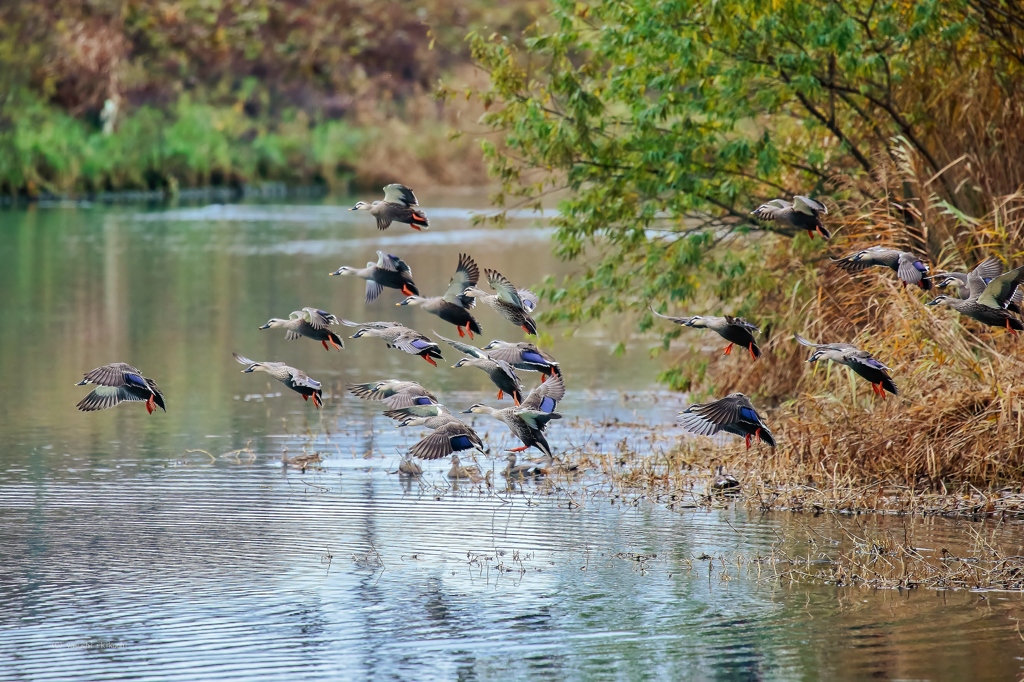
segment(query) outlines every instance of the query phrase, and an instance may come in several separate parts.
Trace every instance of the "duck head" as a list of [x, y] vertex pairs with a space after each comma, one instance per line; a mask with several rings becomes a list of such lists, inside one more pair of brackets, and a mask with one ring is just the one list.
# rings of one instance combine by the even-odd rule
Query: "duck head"
[[358, 201], [354, 206], [349, 209], [351, 211], [370, 210], [372, 209], [372, 205], [362, 201]]
[[351, 275], [356, 269], [346, 266], [342, 266], [333, 272], [329, 273], [329, 276], [338, 276]]
[[927, 306], [948, 305], [954, 302], [953, 298], [947, 295], [940, 295], [935, 298], [927, 303], [926, 304]]
[[690, 316], [692, 317], [682, 319], [682, 324], [688, 327], [701, 329], [707, 327], [706, 323], [701, 316]]
[[260, 330], [281, 327], [285, 326], [290, 321], [277, 318], [271, 318], [267, 323], [259, 327]]
[[425, 299], [421, 297], [415, 296], [410, 296], [395, 305], [400, 306], [418, 305], [422, 303]]
[[465, 410], [461, 411], [462, 414], [492, 414], [495, 412], [494, 408], [486, 405], [480, 404], [476, 404]]

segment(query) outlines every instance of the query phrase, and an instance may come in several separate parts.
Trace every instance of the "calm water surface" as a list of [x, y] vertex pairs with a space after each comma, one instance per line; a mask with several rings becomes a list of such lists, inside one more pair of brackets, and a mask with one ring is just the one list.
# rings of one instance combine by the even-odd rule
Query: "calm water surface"
[[[483, 206], [472, 194], [431, 201], [432, 231], [417, 234], [398, 226], [379, 234], [369, 218], [333, 205], [216, 206], [163, 209], [46, 206], [0, 216], [0, 679], [863, 679], [1018, 679], [1024, 671], [1020, 594], [893, 592], [782, 585], [752, 571], [694, 559], [700, 555], [763, 556], [783, 536], [799, 551], [799, 537], [840, 538], [842, 518], [753, 514], [734, 509], [676, 512], [575, 495], [576, 505], [550, 485], [494, 493], [478, 486], [452, 486], [444, 476], [448, 462], [426, 463], [424, 480], [408, 484], [392, 473], [399, 453], [423, 434], [396, 430], [372, 405], [343, 394], [344, 382], [394, 377], [419, 379], [455, 408], [495, 398], [481, 371], [430, 366], [370, 339], [346, 341], [345, 351], [328, 353], [311, 341], [285, 342], [282, 332], [256, 330], [268, 318], [313, 305], [356, 320], [393, 319], [448, 335], [453, 331], [424, 312], [392, 305], [401, 297], [390, 289], [372, 306], [364, 306], [362, 280], [325, 276], [342, 264], [361, 266], [381, 247], [408, 260], [425, 295], [443, 292], [461, 249], [524, 286], [569, 271], [551, 258], [546, 229], [526, 220], [500, 233], [471, 226], [468, 209]], [[589, 429], [586, 420], [644, 423], [668, 437], [680, 399], [655, 388], [659, 365], [639, 349], [619, 359], [608, 352], [627, 331], [617, 320], [553, 341], [571, 389], [549, 437], [555, 449], [643, 439], [645, 428]], [[119, 359], [131, 362], [161, 383], [170, 411], [148, 416], [139, 404], [86, 415], [73, 408], [88, 390], [73, 386], [85, 370]], [[242, 375], [231, 350], [259, 359], [288, 361], [323, 382], [330, 397], [321, 413], [261, 375]], [[914, 521], [916, 541], [934, 549], [962, 542], [965, 529], [982, 529], [1007, 548], [1021, 546], [1022, 528], [934, 520]], [[323, 469], [303, 473], [280, 465], [282, 451], [325, 453]], [[513, 327], [485, 309], [479, 315], [486, 339], [517, 338]], [[477, 419], [495, 454], [512, 443], [503, 426]], [[504, 462], [481, 455], [482, 468], [500, 468]], [[903, 522], [873, 518], [879, 528]]]

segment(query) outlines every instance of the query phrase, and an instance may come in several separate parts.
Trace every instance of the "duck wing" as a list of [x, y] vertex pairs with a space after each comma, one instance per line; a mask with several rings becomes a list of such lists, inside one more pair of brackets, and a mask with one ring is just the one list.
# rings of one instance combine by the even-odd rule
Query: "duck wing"
[[909, 284], [921, 284], [923, 276], [928, 273], [928, 268], [918, 259], [913, 254], [901, 252], [899, 256], [897, 271], [898, 276], [900, 280]]
[[149, 389], [145, 390], [123, 386], [97, 385], [98, 386], [82, 399], [76, 406], [78, 410], [86, 412], [107, 409], [126, 401], [139, 402], [148, 400], [151, 395]]
[[460, 451], [483, 448], [481, 440], [472, 428], [459, 420], [455, 419], [439, 427], [414, 445], [409, 451], [412, 456], [427, 460], [439, 459]]
[[977, 299], [978, 303], [988, 307], [1000, 309], [1004, 308], [1006, 303], [1011, 300], [1018, 286], [1024, 283], [1024, 265], [995, 278], [986, 286], [981, 294]]
[[[994, 279], [1003, 273], [1003, 268], [1002, 263], [997, 257], [990, 257], [977, 265], [971, 272], [986, 280]], [[956, 273], [950, 273], [952, 276]]]
[[761, 205], [750, 213], [757, 218], [764, 221], [775, 221], [780, 219], [789, 211], [793, 210], [793, 204], [787, 201], [779, 199], [775, 199]]
[[85, 374], [83, 383], [91, 383], [103, 386], [116, 386], [131, 385], [146, 388], [147, 384], [141, 372], [136, 368], [126, 363], [112, 363], [94, 369]]
[[377, 251], [378, 257], [377, 267], [385, 270], [398, 272], [412, 274], [411, 268], [400, 258], [392, 254], [388, 254], [382, 251]]
[[304, 307], [300, 314], [303, 318], [313, 329], [320, 330], [326, 329], [333, 324], [340, 324], [340, 320], [335, 315], [331, 314], [326, 311], [310, 307]]
[[825, 205], [815, 200], [805, 196], [795, 195], [793, 207], [796, 211], [814, 216], [819, 213], [827, 214], [828, 210]]
[[565, 391], [564, 382], [561, 375], [555, 375], [549, 380], [535, 387], [522, 402], [521, 410], [536, 410], [548, 413], [553, 412], [557, 404], [564, 397]]
[[470, 287], [475, 287], [479, 279], [479, 268], [473, 259], [467, 254], [461, 253], [459, 257], [458, 265], [455, 273], [443, 298], [447, 302], [455, 304], [467, 309], [472, 308], [475, 303], [475, 298], [464, 295], [465, 290]]
[[288, 367], [291, 379], [291, 384], [296, 387], [304, 387], [316, 390], [320, 390], [322, 386], [320, 382], [312, 379], [302, 371], [292, 367]]
[[480, 359], [492, 359], [487, 352], [475, 346], [444, 337], [433, 330], [434, 334], [443, 341], [447, 343], [457, 350], [468, 356], [471, 356]]
[[498, 299], [517, 308], [528, 311], [519, 294], [519, 290], [505, 277], [500, 273], [494, 270], [485, 269], [485, 275], [491, 288], [497, 292]]
[[652, 308], [651, 309], [652, 314], [660, 318], [668, 320], [676, 324], [683, 325], [691, 318], [688, 317], [676, 317], [664, 315], [659, 313]]
[[384, 187], [384, 201], [388, 203], [398, 204], [402, 204], [409, 207], [418, 206], [418, 201], [412, 189], [398, 183], [392, 183]]

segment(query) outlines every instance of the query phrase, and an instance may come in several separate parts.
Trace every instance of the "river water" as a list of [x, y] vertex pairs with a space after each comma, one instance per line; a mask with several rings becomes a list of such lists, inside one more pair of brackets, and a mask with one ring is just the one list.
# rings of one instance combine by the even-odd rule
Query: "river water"
[[[779, 582], [738, 559], [764, 556], [784, 538], [799, 553], [799, 536], [841, 537], [846, 518], [754, 513], [733, 507], [675, 511], [539, 483], [511, 490], [447, 482], [448, 462], [426, 462], [422, 481], [402, 481], [394, 473], [398, 454], [423, 434], [395, 429], [375, 405], [344, 394], [344, 383], [382, 378], [416, 378], [454, 407], [497, 400], [484, 374], [472, 368], [453, 370], [454, 350], [437, 369], [371, 339], [348, 340], [342, 353], [257, 328], [270, 317], [313, 305], [355, 320], [401, 320], [425, 332], [454, 333], [423, 311], [392, 305], [402, 297], [391, 290], [366, 307], [361, 279], [326, 277], [340, 265], [362, 266], [380, 247], [408, 260], [423, 293], [443, 292], [461, 249], [523, 286], [570, 271], [550, 256], [549, 231], [525, 219], [500, 232], [471, 225], [468, 217], [485, 202], [471, 193], [431, 198], [431, 231], [417, 234], [400, 225], [379, 233], [368, 216], [343, 210], [352, 202], [157, 208], [58, 205], [0, 214], [0, 679], [865, 679], [1019, 679], [1024, 672], [1021, 594], [994, 592], [879, 591]], [[566, 339], [555, 329], [552, 351], [562, 361], [569, 392], [549, 436], [554, 448], [642, 446], [647, 431], [671, 440], [681, 399], [656, 388], [659, 366], [638, 343], [622, 358], [609, 353], [630, 331], [615, 319]], [[139, 403], [87, 415], [73, 408], [89, 389], [73, 386], [85, 371], [111, 361], [130, 361], [160, 383], [169, 411], [148, 415]], [[927, 548], [955, 547], [972, 530], [1012, 549], [1024, 543], [1021, 525], [958, 521], [871, 519], [878, 528], [913, 526], [915, 541]], [[259, 360], [285, 360], [323, 382], [327, 401], [321, 412], [263, 375], [241, 374], [232, 350]], [[476, 458], [483, 469], [501, 469], [500, 450], [514, 444], [502, 425], [475, 418], [493, 454]], [[281, 455], [317, 451], [326, 458], [321, 468], [304, 472], [281, 465]], [[518, 339], [515, 328], [484, 309], [484, 338]]]

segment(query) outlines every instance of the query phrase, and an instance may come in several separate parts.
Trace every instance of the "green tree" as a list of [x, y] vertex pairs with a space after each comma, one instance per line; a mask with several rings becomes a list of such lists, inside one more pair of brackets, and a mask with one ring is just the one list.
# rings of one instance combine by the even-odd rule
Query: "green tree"
[[[538, 206], [546, 194], [568, 189], [556, 222], [558, 255], [582, 262], [579, 274], [562, 283], [550, 283], [544, 293], [559, 306], [548, 316], [572, 322], [594, 318], [609, 310], [640, 309], [666, 300], [690, 302], [704, 285], [734, 313], [748, 313], [778, 280], [764, 271], [765, 249], [794, 249], [810, 263], [815, 252], [803, 239], [760, 238], [753, 232], [779, 228], [755, 223], [749, 212], [764, 200], [798, 194], [869, 198], [879, 185], [868, 180], [880, 164], [918, 162], [929, 181], [927, 197], [906, 190], [888, 198], [913, 224], [917, 205], [940, 203], [959, 217], [989, 210], [991, 196], [1015, 191], [1022, 182], [1017, 161], [1011, 171], [994, 172], [992, 149], [1002, 162], [1020, 148], [1022, 46], [1020, 14], [1010, 0], [639, 0], [554, 1], [553, 12], [520, 42], [498, 35], [472, 34], [473, 57], [490, 73], [490, 88], [479, 93], [489, 109], [484, 122], [502, 133], [501, 144], [484, 144], [492, 173], [501, 182], [500, 203]], [[935, 256], [960, 235], [955, 222], [915, 228], [911, 245]]]

